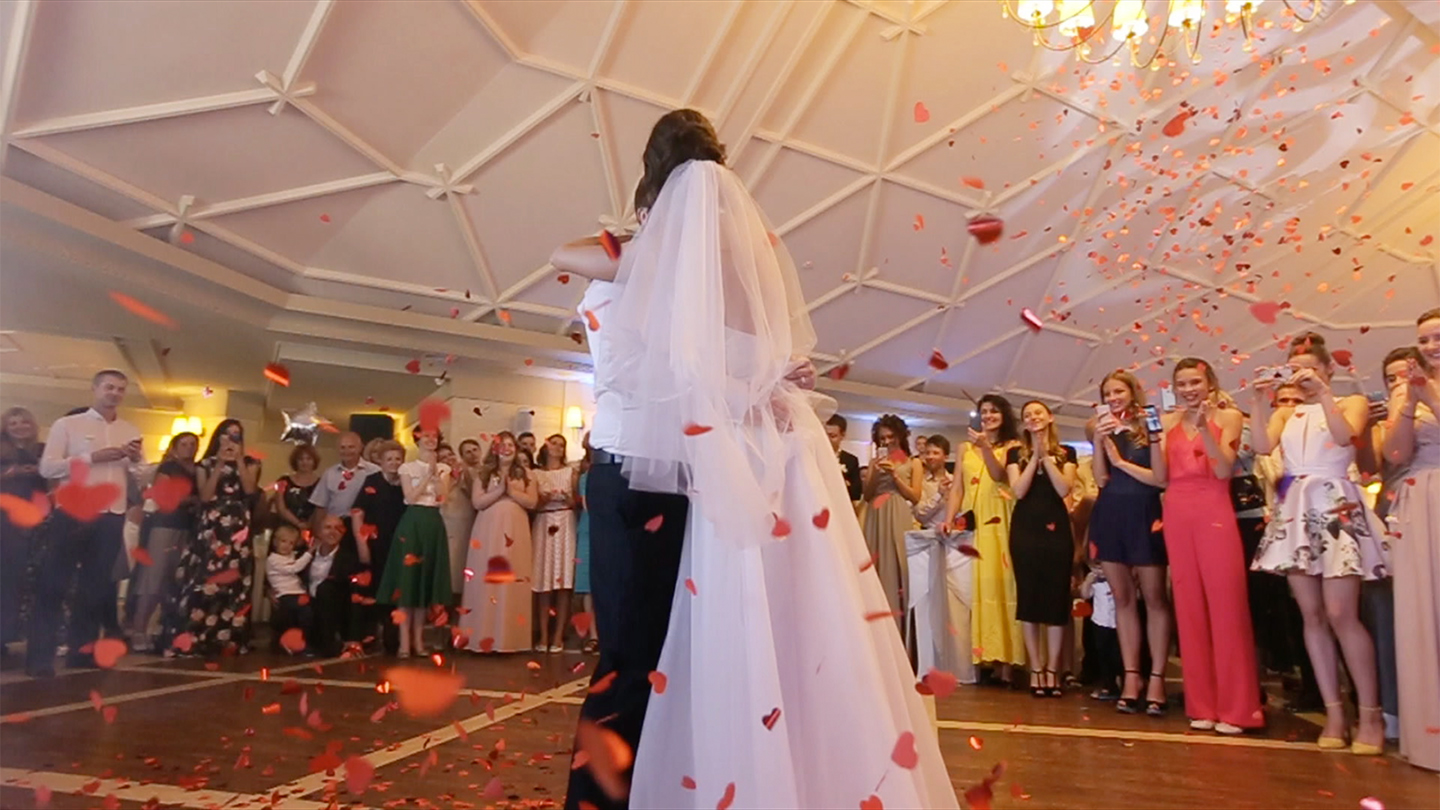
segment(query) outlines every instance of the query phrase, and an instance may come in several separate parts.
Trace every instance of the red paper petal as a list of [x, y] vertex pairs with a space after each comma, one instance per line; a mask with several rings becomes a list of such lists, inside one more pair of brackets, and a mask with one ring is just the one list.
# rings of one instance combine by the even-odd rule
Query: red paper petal
[[487, 583], [496, 584], [512, 583], [517, 580], [517, 576], [513, 570], [508, 559], [503, 556], [491, 556], [487, 562], [487, 569], [482, 580]]
[[101, 638], [94, 643], [92, 655], [98, 667], [104, 669], [112, 668], [128, 651], [128, 647], [124, 641], [114, 638]]
[[617, 732], [586, 719], [581, 719], [576, 737], [577, 754], [587, 754], [586, 766], [602, 791], [613, 801], [619, 802], [629, 794], [625, 774], [633, 761], [633, 750]]
[[652, 533], [656, 532], [662, 527], [664, 520], [663, 514], [654, 516], [644, 524], [645, 531]]
[[892, 752], [892, 761], [900, 767], [908, 770], [913, 769], [918, 765], [919, 757], [916, 747], [914, 733], [905, 730], [898, 738]]
[[421, 364], [419, 359], [413, 359], [406, 363], [404, 367], [407, 372], [411, 374], [418, 374], [421, 369]]
[[424, 669], [404, 667], [397, 667], [385, 671], [384, 676], [398, 697], [401, 708], [411, 717], [431, 717], [443, 713], [457, 698], [463, 682], [462, 675], [433, 667]]
[[72, 475], [71, 480], [57, 488], [55, 492], [56, 507], [82, 523], [88, 523], [93, 521], [115, 501], [120, 494], [120, 488], [114, 483], [104, 483], [92, 486], [87, 486]]
[[49, 503], [42, 493], [37, 493], [37, 497], [33, 501], [28, 501], [15, 495], [7, 493], [0, 493], [0, 510], [4, 511], [10, 522], [17, 527], [25, 529], [32, 528], [41, 523], [49, 510]]
[[726, 787], [723, 795], [717, 804], [716, 810], [729, 810], [734, 801], [736, 789], [735, 783], [731, 782]]
[[884, 810], [884, 806], [883, 802], [878, 795], [872, 795], [860, 802], [860, 810]]
[[684, 435], [689, 436], [698, 436], [712, 431], [714, 427], [698, 425], [694, 423], [690, 423], [684, 427]]
[[780, 708], [776, 707], [762, 717], [762, 723], [767, 730], [772, 730], [780, 718], [782, 713]]
[[775, 515], [775, 522], [771, 533], [773, 537], [786, 537], [790, 535], [791, 531], [791, 527], [789, 522]]
[[361, 794], [367, 789], [373, 778], [375, 767], [367, 760], [359, 756], [352, 756], [344, 762], [347, 791], [353, 796], [357, 796]]
[[820, 512], [813, 516], [812, 523], [818, 528], [823, 529], [827, 528], [830, 518], [830, 510], [824, 507]]
[[583, 636], [588, 636], [593, 623], [593, 614], [586, 612], [580, 612], [571, 616], [571, 623], [578, 635]]
[[168, 329], [176, 329], [177, 325], [172, 319], [155, 309], [126, 294], [112, 290], [109, 294], [112, 300], [133, 314], [146, 320]]
[[287, 368], [283, 364], [275, 363], [270, 363], [265, 366], [263, 370], [263, 374], [265, 378], [279, 385], [286, 387], [290, 386], [290, 374]]
[[690, 591], [693, 596], [698, 596], [698, 590], [692, 578], [686, 578], [684, 585]]
[[668, 678], [664, 673], [657, 671], [653, 671], [648, 674], [648, 679], [656, 695], [664, 694], [668, 684]]
[[1264, 324], [1271, 325], [1276, 324], [1276, 316], [1282, 307], [1279, 303], [1268, 301], [1252, 303], [1249, 307], [1250, 312], [1254, 318]]
[[936, 698], [945, 698], [955, 691], [958, 685], [958, 679], [952, 673], [942, 670], [932, 668], [922, 679], [922, 683], [929, 687]]
[[949, 363], [938, 349], [934, 349], [929, 360], [929, 365], [938, 371], [946, 371], [949, 367]]
[[600, 243], [609, 258], [613, 260], [618, 260], [621, 255], [621, 245], [617, 238], [607, 230], [603, 230], [599, 236]]
[[913, 113], [915, 123], [920, 124], [927, 123], [930, 119], [930, 113], [923, 102], [916, 102]]
[[1331, 353], [1333, 360], [1340, 365], [1346, 367], [1351, 367], [1353, 358], [1352, 351], [1345, 349], [1337, 349]]
[[986, 187], [983, 179], [976, 177], [962, 177], [961, 182], [966, 186], [982, 190]]
[[1003, 221], [998, 218], [989, 216], [982, 216], [970, 221], [966, 229], [980, 244], [989, 244], [997, 240], [1003, 235], [1004, 227]]
[[281, 636], [279, 642], [282, 648], [290, 652], [295, 653], [303, 652], [306, 646], [306, 643], [303, 630], [297, 627], [286, 630]]
[[1043, 322], [1029, 307], [1021, 309], [1021, 317], [1028, 327], [1037, 332], [1043, 330]]
[[1163, 126], [1163, 134], [1169, 137], [1176, 137], [1184, 133], [1186, 123], [1192, 115], [1190, 111], [1185, 111], [1178, 114]]

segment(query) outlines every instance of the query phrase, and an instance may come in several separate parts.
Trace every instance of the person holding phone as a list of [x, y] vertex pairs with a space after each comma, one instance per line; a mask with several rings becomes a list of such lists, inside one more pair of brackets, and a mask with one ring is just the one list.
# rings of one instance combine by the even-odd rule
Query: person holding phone
[[1012, 682], [1013, 667], [1026, 663], [1022, 629], [1016, 618], [1016, 586], [1009, 546], [1013, 500], [1006, 491], [1008, 479], [1003, 460], [1010, 449], [1019, 444], [1019, 431], [1013, 407], [1003, 396], [990, 393], [980, 398], [968, 432], [968, 441], [960, 452], [960, 469], [951, 486], [943, 531], [974, 531], [974, 546], [979, 555], [972, 566], [971, 632], [972, 659], [975, 664], [992, 664], [1001, 682]]
[[248, 653], [251, 634], [250, 612], [255, 561], [250, 529], [252, 500], [258, 489], [261, 461], [245, 454], [243, 425], [236, 419], [225, 419], [217, 426], [195, 471], [200, 503], [198, 529], [193, 542], [181, 555], [177, 577], [182, 583], [176, 611], [170, 614], [171, 628], [161, 645], [168, 650], [172, 637], [187, 632], [194, 638], [192, 653], [213, 657], [226, 652]]
[[1389, 419], [1383, 446], [1387, 462], [1397, 466], [1408, 466], [1408, 473], [1397, 488], [1392, 513], [1394, 519], [1395, 627], [1400, 708], [1400, 752], [1413, 766], [1440, 771], [1440, 694], [1435, 686], [1440, 682], [1440, 420], [1440, 309], [1431, 309], [1417, 318], [1416, 355], [1396, 370], [1401, 371], [1390, 384]]
[[1171, 574], [1176, 623], [1182, 657], [1186, 714], [1191, 728], [1233, 735], [1264, 726], [1253, 632], [1248, 603], [1244, 552], [1230, 495], [1229, 480], [1233, 474], [1243, 419], [1238, 409], [1224, 407], [1218, 379], [1211, 364], [1191, 356], [1176, 362], [1171, 381], [1181, 409], [1162, 418], [1166, 493], [1163, 505], [1163, 532]]
[[899, 628], [907, 609], [905, 595], [908, 591], [908, 569], [905, 557], [905, 534], [913, 524], [912, 506], [921, 498], [923, 470], [908, 453], [910, 441], [909, 428], [901, 418], [893, 414], [884, 414], [872, 427], [873, 457], [865, 473], [864, 497], [868, 507], [864, 523], [864, 534], [871, 557], [876, 560], [876, 569]]
[[1280, 447], [1285, 474], [1279, 498], [1251, 568], [1285, 576], [1303, 616], [1306, 647], [1326, 709], [1326, 724], [1316, 744], [1323, 749], [1345, 748], [1349, 725], [1340, 691], [1337, 639], [1353, 683], [1360, 708], [1359, 729], [1350, 748], [1355, 754], [1378, 755], [1383, 751], [1384, 731], [1373, 639], [1359, 618], [1361, 582], [1389, 577], [1389, 545], [1384, 526], [1366, 504], [1359, 487], [1347, 476], [1355, 457], [1354, 440], [1362, 434], [1368, 421], [1368, 403], [1363, 395], [1335, 397], [1329, 386], [1334, 366], [1322, 335], [1306, 332], [1292, 340], [1288, 358], [1292, 381], [1303, 393], [1303, 404], [1275, 412], [1269, 405], [1269, 379], [1256, 380], [1252, 435], [1257, 453]]
[[[1164, 675], [1170, 644], [1171, 617], [1166, 585], [1167, 575], [1161, 497], [1166, 475], [1163, 436], [1157, 411], [1147, 404], [1141, 382], [1128, 371], [1115, 370], [1103, 379], [1099, 389], [1104, 404], [1096, 406], [1098, 416], [1087, 425], [1087, 432], [1095, 446], [1091, 465], [1100, 491], [1090, 516], [1089, 536], [1114, 597], [1116, 627], [1124, 669], [1116, 711], [1131, 714], [1138, 712], [1143, 685], [1146, 715], [1162, 717], [1167, 709]], [[1145, 601], [1146, 619], [1143, 635], [1148, 638], [1151, 665], [1148, 677], [1141, 679], [1142, 628], [1136, 597], [1136, 579]]]

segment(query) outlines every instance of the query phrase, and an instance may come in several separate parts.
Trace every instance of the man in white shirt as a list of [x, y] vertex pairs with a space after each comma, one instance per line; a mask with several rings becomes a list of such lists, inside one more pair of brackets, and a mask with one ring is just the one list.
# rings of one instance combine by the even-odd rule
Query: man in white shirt
[[328, 518], [340, 518], [342, 523], [338, 543], [338, 556], [330, 573], [344, 592], [342, 621], [354, 610], [350, 603], [350, 578], [362, 570], [357, 546], [351, 527], [351, 512], [368, 476], [380, 471], [380, 467], [360, 457], [365, 441], [355, 432], [346, 432], [339, 437], [338, 446], [339, 463], [325, 470], [311, 496], [310, 501], [316, 507], [312, 519], [312, 531], [318, 538]]
[[142, 461], [141, 435], [137, 428], [117, 416], [124, 399], [129, 379], [119, 370], [103, 370], [92, 378], [92, 408], [57, 420], [50, 429], [39, 467], [41, 475], [78, 491], [80, 501], [87, 500], [80, 489], [107, 485], [112, 495], [106, 504], [90, 504], [99, 507], [99, 516], [83, 521], [64, 509], [57, 509], [48, 524], [47, 547], [38, 568], [36, 598], [27, 647], [26, 673], [34, 677], [53, 677], [58, 628], [65, 598], [78, 566], [80, 579], [70, 611], [67, 667], [94, 666], [93, 656], [81, 649], [96, 642], [107, 607], [105, 600], [115, 598], [111, 575], [123, 547], [123, 534], [131, 465]]
[[327, 516], [321, 523], [315, 534], [316, 542], [307, 575], [308, 588], [313, 608], [313, 630], [306, 636], [309, 647], [321, 657], [334, 657], [341, 650], [341, 636], [350, 624], [348, 617], [351, 609], [349, 582], [340, 577], [337, 562], [340, 541], [348, 522], [337, 516]]

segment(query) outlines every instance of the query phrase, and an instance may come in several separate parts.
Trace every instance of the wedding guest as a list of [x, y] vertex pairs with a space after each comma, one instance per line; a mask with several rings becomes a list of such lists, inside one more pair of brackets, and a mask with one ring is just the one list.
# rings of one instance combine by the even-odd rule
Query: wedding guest
[[978, 429], [968, 429], [968, 439], [960, 454], [960, 469], [950, 493], [947, 514], [952, 528], [974, 531], [974, 545], [979, 554], [973, 565], [971, 637], [973, 663], [993, 665], [999, 681], [1011, 683], [1014, 667], [1025, 663], [1025, 647], [1021, 627], [1016, 617], [1016, 586], [1009, 544], [1014, 500], [1009, 494], [1008, 474], [1003, 463], [1010, 449], [1019, 445], [1020, 435], [1013, 406], [1000, 394], [983, 395], [977, 405]]
[[[7, 410], [0, 418], [0, 492], [28, 503], [45, 498], [47, 487], [39, 467], [45, 444], [39, 442], [38, 424], [30, 411], [19, 406]], [[21, 618], [22, 595], [28, 588], [25, 572], [31, 556], [32, 544], [37, 525], [17, 525], [11, 519], [9, 510], [0, 510], [0, 646], [19, 641], [22, 635]]]
[[[287, 523], [276, 528], [273, 533], [271, 547], [266, 560], [266, 577], [277, 606], [271, 627], [275, 635], [272, 641], [272, 649], [281, 650], [285, 633], [294, 627], [300, 629], [307, 642], [312, 632], [313, 616], [310, 595], [300, 576], [312, 562], [313, 554], [308, 550], [296, 556], [301, 539], [298, 527]], [[284, 648], [286, 652], [294, 654], [300, 650]]]
[[1243, 549], [1230, 497], [1229, 478], [1233, 475], [1243, 419], [1237, 409], [1219, 407], [1221, 390], [1212, 366], [1197, 358], [1185, 358], [1176, 363], [1171, 378], [1180, 409], [1162, 416], [1161, 450], [1165, 455], [1167, 493], [1163, 505], [1163, 532], [1171, 571], [1175, 616], [1183, 668], [1185, 706], [1191, 728], [1233, 735], [1264, 725], [1252, 628], [1249, 617]]
[[154, 491], [172, 493], [163, 496], [167, 502], [162, 504], [152, 499], [146, 501], [141, 545], [147, 558], [147, 565], [137, 566], [130, 584], [130, 595], [135, 598], [130, 613], [132, 650], [146, 653], [155, 649], [149, 628], [157, 607], [175, 600], [176, 573], [183, 552], [193, 546], [200, 503], [195, 457], [199, 449], [199, 438], [195, 433], [183, 432], [171, 438], [165, 458], [155, 471]]
[[53, 677], [57, 627], [72, 579], [78, 574], [79, 584], [70, 603], [67, 666], [75, 667], [93, 666], [93, 657], [80, 650], [98, 638], [108, 598], [114, 600], [111, 579], [114, 563], [122, 551], [124, 515], [126, 511], [129, 467], [142, 461], [142, 443], [139, 431], [117, 415], [126, 394], [129, 378], [114, 369], [101, 371], [92, 378], [92, 406], [85, 411], [59, 419], [52, 425], [39, 462], [39, 473], [49, 480], [70, 482], [72, 474], [84, 470], [88, 486], [107, 485], [113, 489], [113, 497], [94, 519], [83, 522], [63, 509], [56, 509], [47, 523], [47, 544], [39, 566], [35, 609], [28, 635], [26, 673], [35, 677]]
[[1420, 356], [1397, 377], [1390, 390], [1388, 429], [1383, 445], [1386, 458], [1391, 464], [1408, 466], [1408, 474], [1395, 492], [1394, 519], [1395, 625], [1400, 705], [1400, 753], [1413, 765], [1433, 771], [1440, 770], [1440, 681], [1440, 420], [1440, 308], [1424, 312], [1417, 321], [1417, 346]]
[[540, 450], [532, 474], [539, 492], [531, 534], [534, 553], [532, 584], [538, 605], [538, 633], [535, 651], [564, 652], [564, 637], [570, 614], [570, 606], [574, 585], [576, 546], [576, 470], [566, 463], [567, 446], [564, 436], [556, 434], [547, 438]]
[[341, 542], [342, 555], [348, 550], [348, 556], [355, 557], [354, 539], [349, 530], [349, 514], [366, 478], [379, 470], [379, 466], [361, 457], [362, 440], [358, 433], [346, 432], [339, 436], [337, 447], [339, 462], [325, 470], [310, 497], [310, 502], [315, 508], [312, 514], [312, 530], [317, 532], [325, 517], [332, 515], [341, 517], [345, 527], [345, 534]]
[[839, 414], [834, 414], [826, 422], [826, 433], [840, 463], [848, 493], [852, 502], [859, 502], [863, 495], [863, 483], [858, 459], [851, 453], [842, 449], [841, 445], [848, 428], [847, 420]]
[[897, 628], [901, 624], [907, 608], [904, 594], [908, 591], [904, 536], [914, 523], [911, 507], [920, 497], [921, 469], [913, 463], [908, 451], [910, 440], [908, 425], [895, 414], [884, 414], [874, 425], [871, 432], [876, 452], [865, 477], [863, 494], [868, 506], [865, 516], [864, 535], [872, 558], [876, 560], [876, 569], [896, 617]]
[[582, 653], [591, 654], [598, 652], [598, 641], [597, 628], [594, 619], [594, 606], [590, 580], [590, 572], [592, 555], [590, 541], [590, 516], [585, 497], [593, 455], [587, 431], [582, 440], [584, 454], [578, 466], [579, 477], [576, 486], [577, 510], [575, 584], [575, 594], [581, 597], [583, 610], [591, 618], [588, 632], [579, 634], [587, 639], [582, 644]]
[[1340, 693], [1337, 639], [1355, 689], [1360, 708], [1359, 729], [1350, 748], [1355, 754], [1376, 755], [1383, 751], [1384, 731], [1373, 640], [1359, 618], [1361, 581], [1388, 577], [1389, 547], [1384, 528], [1347, 474], [1356, 457], [1352, 440], [1364, 430], [1368, 420], [1368, 404], [1362, 395], [1336, 397], [1328, 386], [1335, 366], [1322, 336], [1306, 332], [1293, 340], [1288, 355], [1292, 383], [1300, 388], [1305, 401], [1291, 410], [1271, 411], [1268, 391], [1276, 383], [1267, 377], [1254, 381], [1256, 410], [1252, 417], [1252, 435], [1258, 453], [1280, 446], [1286, 475], [1278, 505], [1251, 567], [1286, 577], [1304, 618], [1305, 643], [1326, 708], [1326, 724], [1316, 744], [1321, 748], [1344, 748], [1349, 727]]
[[340, 652], [342, 642], [350, 626], [350, 613], [355, 607], [350, 598], [351, 588], [347, 578], [341, 575], [338, 564], [341, 560], [340, 542], [345, 533], [344, 522], [337, 514], [324, 518], [315, 534], [316, 540], [313, 557], [306, 573], [307, 589], [311, 597], [314, 624], [307, 638], [307, 645], [320, 656], [331, 657]]
[[309, 444], [299, 444], [291, 452], [288, 461], [291, 472], [277, 479], [275, 486], [275, 511], [284, 524], [292, 526], [303, 533], [312, 529], [315, 506], [311, 499], [320, 481], [320, 457], [315, 447]]
[[519, 435], [517, 439], [518, 448], [520, 452], [520, 459], [527, 469], [533, 469], [535, 465], [538, 443], [535, 435], [530, 432], [524, 432]]
[[438, 459], [439, 433], [435, 430], [417, 430], [414, 435], [418, 453], [416, 459], [399, 466], [398, 472], [405, 508], [395, 528], [379, 589], [381, 601], [398, 606], [407, 616], [399, 634], [399, 658], [426, 655], [423, 633], [429, 615], [443, 615], [452, 598], [449, 568], [449, 545], [440, 511], [452, 484], [450, 468]]
[[523, 577], [533, 570], [531, 529], [527, 511], [538, 504], [538, 487], [520, 460], [520, 450], [512, 433], [499, 433], [473, 487], [472, 501], [478, 513], [471, 534], [466, 566], [473, 574], [466, 583], [462, 603], [469, 611], [461, 613], [459, 628], [467, 649], [484, 652], [515, 652], [531, 648], [531, 589]]
[[[1152, 435], [1145, 424], [1145, 395], [1137, 377], [1119, 369], [1108, 374], [1101, 382], [1100, 395], [1109, 412], [1088, 424], [1096, 449], [1091, 463], [1100, 491], [1090, 516], [1088, 539], [1094, 544], [1106, 587], [1114, 601], [1114, 623], [1123, 660], [1123, 682], [1115, 708], [1125, 714], [1139, 711], [1143, 687], [1145, 714], [1160, 717], [1168, 708], [1164, 684], [1170, 644], [1170, 612], [1168, 596], [1165, 546], [1162, 531], [1161, 486], [1166, 478], [1158, 431]], [[1142, 638], [1136, 583], [1137, 578], [1146, 604], [1146, 632]], [[1142, 646], [1148, 643], [1152, 670], [1142, 679], [1141, 666]]]
[[255, 560], [251, 535], [251, 508], [261, 472], [261, 462], [245, 453], [243, 427], [237, 419], [225, 419], [217, 427], [196, 470], [200, 507], [197, 533], [193, 542], [182, 552], [176, 575], [180, 584], [173, 636], [188, 632], [193, 639], [192, 652], [212, 657], [227, 652], [248, 653], [251, 634], [252, 589]]
[[[454, 598], [450, 604], [458, 604], [464, 585], [464, 571], [469, 539], [469, 533], [473, 523], [475, 511], [471, 502], [471, 491], [473, 487], [473, 471], [449, 445], [441, 443], [437, 448], [437, 460], [449, 468], [451, 480], [446, 497], [441, 506], [441, 514], [446, 531], [452, 594]], [[461, 443], [462, 450], [468, 445], [478, 448], [478, 442], [468, 439]]]
[[378, 437], [367, 441], [364, 446], [362, 455], [364, 459], [378, 467], [380, 464], [380, 451], [386, 439]]
[[1065, 625], [1070, 624], [1071, 607], [1070, 582], [1075, 551], [1069, 516], [1064, 501], [1075, 481], [1077, 457], [1073, 448], [1060, 444], [1051, 409], [1037, 400], [1024, 404], [1021, 414], [1028, 441], [1010, 449], [1006, 458], [1008, 481], [1016, 499], [1009, 540], [1017, 593], [1016, 616], [1021, 623], [1027, 658], [1030, 662], [1030, 689], [1034, 697], [1059, 697], [1063, 695], [1059, 674], [1064, 648]]
[[357, 621], [352, 626], [350, 640], [365, 643], [367, 639], [379, 639], [386, 653], [394, 655], [400, 651], [400, 629], [391, 619], [394, 592], [380, 589], [389, 561], [397, 527], [407, 507], [399, 471], [405, 456], [405, 448], [398, 442], [386, 439], [377, 451], [381, 468], [363, 480], [350, 513], [351, 535], [355, 540], [358, 568], [351, 574], [352, 594], [359, 596], [363, 603], [350, 614]]

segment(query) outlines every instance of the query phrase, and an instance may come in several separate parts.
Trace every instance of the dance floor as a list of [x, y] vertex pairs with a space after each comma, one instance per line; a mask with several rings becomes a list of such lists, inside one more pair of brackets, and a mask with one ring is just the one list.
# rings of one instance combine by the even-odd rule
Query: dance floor
[[[246, 809], [356, 807], [424, 808], [547, 807], [562, 802], [574, 721], [594, 658], [578, 655], [459, 656], [454, 662], [466, 685], [459, 699], [440, 715], [418, 719], [385, 707], [396, 697], [379, 692], [385, 660], [308, 661], [260, 652], [208, 669], [202, 661], [129, 656], [112, 670], [64, 671], [54, 680], [32, 681], [12, 671], [0, 677], [0, 807], [131, 808], [173, 806]], [[1317, 730], [1304, 720], [1274, 711], [1267, 733], [1234, 738], [1190, 732], [1179, 710], [1162, 720], [1125, 716], [1077, 691], [1048, 701], [995, 688], [962, 687], [938, 703], [942, 747], [957, 793], [970, 792], [976, 806], [984, 798], [976, 789], [1000, 762], [1005, 771], [992, 787], [994, 808], [1357, 808], [1369, 796], [1389, 808], [1436, 807], [1438, 779], [1394, 758], [1318, 752], [1311, 742]], [[348, 788], [343, 767], [330, 777], [323, 768], [360, 756], [356, 769], [358, 796]]]

